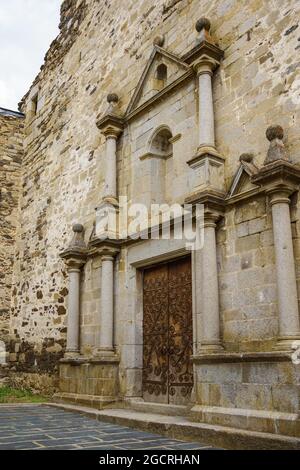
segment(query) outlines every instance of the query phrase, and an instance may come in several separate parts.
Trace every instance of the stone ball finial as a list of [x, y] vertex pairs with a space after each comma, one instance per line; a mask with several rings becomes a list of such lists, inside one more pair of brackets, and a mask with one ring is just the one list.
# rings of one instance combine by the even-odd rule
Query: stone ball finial
[[118, 95], [115, 93], [111, 93], [107, 95], [107, 101], [109, 104], [114, 103], [118, 103], [119, 99]]
[[73, 226], [73, 230], [74, 234], [72, 240], [70, 244], [69, 249], [74, 250], [85, 250], [86, 248], [85, 242], [84, 239], [84, 226], [76, 222]]
[[74, 224], [73, 227], [73, 232], [76, 233], [81, 233], [85, 230], [84, 229], [83, 225], [76, 223], [78, 224]]
[[241, 154], [239, 158], [240, 162], [244, 162], [251, 163], [253, 161], [254, 157], [254, 155], [250, 153], [245, 153]]
[[283, 128], [279, 125], [275, 125], [267, 128], [266, 132], [266, 136], [270, 143], [266, 158], [264, 162], [264, 166], [265, 165], [272, 163], [279, 160], [284, 160], [289, 161], [288, 155], [286, 151], [285, 146], [283, 142], [284, 133]]
[[197, 21], [195, 26], [198, 33], [199, 32], [200, 33], [204, 28], [206, 31], [210, 31], [211, 25], [211, 24], [210, 20], [204, 17], [202, 17]]
[[164, 47], [163, 46], [165, 42], [165, 37], [162, 35], [158, 35], [160, 36], [156, 36], [153, 41], [153, 43], [154, 47], [156, 45], [160, 47]]
[[282, 140], [284, 136], [284, 132], [282, 127], [279, 125], [275, 125], [267, 128], [266, 132], [266, 136], [267, 138], [270, 142], [276, 139]]

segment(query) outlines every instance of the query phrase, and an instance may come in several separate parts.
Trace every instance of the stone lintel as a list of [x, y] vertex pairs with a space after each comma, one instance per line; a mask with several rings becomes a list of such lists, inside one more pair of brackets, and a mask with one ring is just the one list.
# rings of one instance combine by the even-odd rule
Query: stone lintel
[[122, 117], [112, 113], [109, 113], [105, 115], [98, 121], [97, 122], [97, 126], [100, 131], [106, 136], [115, 136], [116, 138], [123, 132], [124, 126], [124, 120]]
[[243, 352], [239, 353], [231, 352], [227, 352], [214, 352], [206, 354], [202, 353], [192, 356], [193, 363], [198, 364], [230, 363], [253, 362], [291, 362], [291, 353], [280, 351], [254, 352]]
[[270, 163], [262, 167], [257, 174], [252, 177], [251, 180], [253, 183], [263, 187], [266, 192], [269, 193], [276, 191], [285, 191], [291, 194], [296, 191], [297, 191], [300, 183], [300, 167], [293, 164], [284, 160], [278, 160], [273, 163]]
[[224, 52], [216, 45], [204, 40], [198, 44], [192, 49], [183, 56], [182, 60], [188, 64], [192, 64], [201, 62], [204, 58], [214, 60], [217, 67], [224, 56]]
[[119, 240], [111, 240], [107, 239], [107, 240], [100, 239], [94, 238], [96, 239], [91, 240], [89, 244], [89, 253], [88, 251], [89, 256], [110, 256], [115, 257], [120, 251], [122, 242]]

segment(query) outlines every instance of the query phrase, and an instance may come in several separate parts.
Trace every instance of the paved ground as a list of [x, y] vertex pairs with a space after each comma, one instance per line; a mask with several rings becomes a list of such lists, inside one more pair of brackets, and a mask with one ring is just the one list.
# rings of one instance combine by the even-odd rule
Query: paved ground
[[36, 406], [32, 405], [18, 406], [12, 406], [0, 405], [0, 450], [52, 450], [56, 449], [67, 450], [91, 449], [96, 450], [144, 450], [148, 449], [177, 450], [195, 450], [212, 448], [204, 444], [194, 443], [188, 443], [136, 430], [126, 427], [97, 421], [89, 417], [49, 406]]

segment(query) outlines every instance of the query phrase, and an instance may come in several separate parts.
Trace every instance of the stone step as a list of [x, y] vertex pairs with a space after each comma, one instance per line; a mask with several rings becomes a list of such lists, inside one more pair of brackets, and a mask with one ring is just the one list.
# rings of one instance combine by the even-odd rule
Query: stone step
[[188, 410], [186, 406], [182, 406], [169, 404], [164, 404], [151, 402], [147, 402], [140, 400], [131, 400], [126, 403], [126, 409], [147, 413], [152, 413], [165, 415], [170, 416], [184, 416], [187, 414]]
[[76, 411], [91, 417], [97, 420], [125, 426], [150, 432], [181, 440], [205, 443], [215, 447], [227, 449], [268, 450], [300, 450], [300, 438], [289, 437], [287, 436], [244, 430], [221, 426], [189, 421], [185, 416], [167, 416], [162, 414], [148, 413], [126, 409], [113, 409], [97, 410], [85, 407], [66, 404], [49, 403], [49, 405], [71, 411]]

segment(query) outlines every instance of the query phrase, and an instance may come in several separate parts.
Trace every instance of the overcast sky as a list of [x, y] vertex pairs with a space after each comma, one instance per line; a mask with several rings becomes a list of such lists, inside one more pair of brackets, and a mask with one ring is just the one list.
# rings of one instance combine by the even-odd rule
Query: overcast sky
[[52, 40], [57, 36], [58, 32], [59, 17], [61, 0], [0, 0], [0, 107], [17, 110], [18, 103], [28, 90], [31, 84], [38, 73], [43, 61], [44, 56]]

